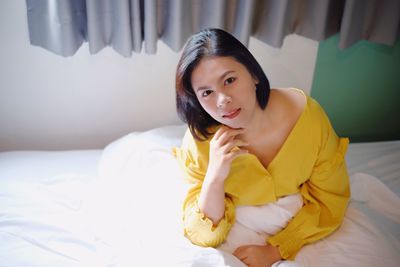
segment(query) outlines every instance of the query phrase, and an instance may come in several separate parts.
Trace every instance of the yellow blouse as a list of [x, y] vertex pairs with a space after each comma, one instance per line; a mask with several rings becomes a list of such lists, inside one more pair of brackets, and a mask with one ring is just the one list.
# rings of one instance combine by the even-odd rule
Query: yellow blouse
[[265, 169], [256, 156], [251, 154], [241, 155], [232, 162], [231, 170], [225, 182], [225, 217], [215, 226], [200, 210], [198, 206], [198, 198], [207, 169], [209, 157], [209, 144], [211, 137], [206, 141], [201, 142], [194, 139], [189, 130], [186, 131], [181, 148], [175, 148], [174, 153], [185, 173], [187, 179], [191, 185], [183, 205], [184, 235], [193, 243], [202, 246], [217, 247], [225, 240], [231, 227], [235, 221], [235, 205], [263, 205], [274, 201], [283, 196], [300, 192], [303, 197], [304, 205], [294, 218], [290, 221], [286, 228], [267, 240], [271, 244], [278, 247], [283, 258], [288, 259], [293, 259], [302, 246], [314, 242], [327, 236], [341, 225], [350, 196], [349, 180], [344, 158], [349, 141], [347, 138], [339, 138], [332, 127], [327, 116], [319, 104], [307, 95], [307, 104], [297, 122], [277, 154]]

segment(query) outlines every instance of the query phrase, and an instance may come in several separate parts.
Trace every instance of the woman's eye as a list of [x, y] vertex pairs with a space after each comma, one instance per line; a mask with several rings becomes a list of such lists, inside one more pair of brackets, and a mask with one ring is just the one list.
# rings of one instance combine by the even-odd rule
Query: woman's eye
[[235, 79], [234, 77], [229, 77], [229, 78], [225, 80], [224, 85], [227, 85], [232, 83], [236, 80]]
[[204, 90], [201, 95], [202, 97], [206, 97], [212, 93], [212, 91], [210, 90]]

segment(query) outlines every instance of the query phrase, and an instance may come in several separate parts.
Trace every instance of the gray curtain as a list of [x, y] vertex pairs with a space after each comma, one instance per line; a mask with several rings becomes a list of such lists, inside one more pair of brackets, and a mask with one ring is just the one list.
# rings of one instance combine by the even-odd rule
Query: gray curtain
[[121, 55], [128, 57], [134, 52], [139, 53], [144, 49], [145, 53], [154, 54], [157, 50], [157, 41], [160, 39], [176, 52], [180, 50], [189, 36], [195, 32], [208, 27], [222, 28], [230, 32], [247, 45], [250, 35], [274, 47], [281, 47], [286, 35], [294, 33], [317, 41], [321, 41], [336, 33], [340, 34], [339, 48], [346, 48], [363, 39], [382, 44], [393, 45], [399, 36], [400, 28], [400, 0], [26, 0], [29, 32], [31, 44], [42, 47], [62, 56], [72, 56], [86, 40], [93, 55], [105, 47], [110, 46]]

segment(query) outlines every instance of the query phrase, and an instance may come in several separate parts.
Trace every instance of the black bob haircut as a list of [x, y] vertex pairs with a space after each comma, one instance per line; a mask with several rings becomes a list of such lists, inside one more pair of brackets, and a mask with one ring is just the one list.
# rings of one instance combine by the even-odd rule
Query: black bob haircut
[[214, 119], [202, 108], [192, 87], [191, 79], [192, 73], [202, 59], [208, 57], [231, 57], [240, 63], [244, 65], [251, 75], [258, 80], [256, 92], [256, 96], [259, 106], [264, 110], [268, 101], [270, 90], [269, 82], [264, 72], [259, 64], [254, 57], [244, 45], [232, 35], [223, 30], [210, 28], [201, 31], [190, 37], [185, 46], [178, 64], [176, 74], [176, 102], [178, 115], [183, 121], [187, 123], [192, 135], [198, 140], [206, 140], [212, 133], [208, 131], [211, 126], [219, 125], [220, 123]]

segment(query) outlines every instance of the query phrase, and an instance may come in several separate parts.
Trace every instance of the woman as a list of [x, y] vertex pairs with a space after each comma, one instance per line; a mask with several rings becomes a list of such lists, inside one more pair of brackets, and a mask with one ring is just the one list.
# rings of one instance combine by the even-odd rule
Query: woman
[[270, 89], [268, 80], [261, 67], [244, 45], [227, 32], [219, 29], [206, 29], [194, 35], [188, 40], [178, 64], [176, 78], [176, 93], [178, 114], [189, 125], [181, 148], [174, 151], [192, 185], [184, 202], [184, 233], [195, 245], [217, 247], [227, 239], [230, 230], [235, 222], [235, 208], [242, 206], [258, 206], [273, 203], [284, 197], [301, 194], [304, 204], [283, 229], [267, 239], [264, 245], [251, 244], [239, 247], [232, 253], [249, 266], [269, 266], [282, 259], [294, 259], [298, 251], [305, 245], [324, 238], [341, 225], [350, 196], [349, 181], [344, 159], [349, 139], [337, 137], [326, 115], [317, 102], [297, 89]]

